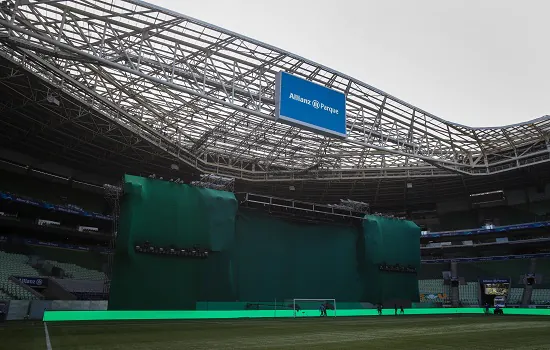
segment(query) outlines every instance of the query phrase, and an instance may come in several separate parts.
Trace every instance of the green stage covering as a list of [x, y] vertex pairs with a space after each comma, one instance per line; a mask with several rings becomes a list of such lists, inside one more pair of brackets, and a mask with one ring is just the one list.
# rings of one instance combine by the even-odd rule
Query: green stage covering
[[[141, 254], [134, 252], [135, 245], [148, 241], [153, 245], [167, 247], [171, 245], [191, 248], [196, 245], [213, 249], [225, 249], [233, 239], [237, 202], [232, 193], [199, 188], [187, 185], [126, 175], [123, 196], [110, 293], [109, 308], [115, 310], [142, 309], [193, 309], [204, 288], [215, 289], [221, 286], [227, 290], [229, 286], [229, 266], [220, 267], [216, 264], [219, 256], [203, 260]], [[210, 275], [218, 268], [223, 268], [216, 277]]]
[[355, 252], [356, 236], [361, 234], [359, 227], [332, 225], [323, 225], [289, 222], [255, 210], [239, 210], [236, 227], [236, 248], [233, 256], [236, 263], [236, 282], [239, 300], [291, 300], [295, 298], [333, 298], [339, 301], [360, 301], [367, 282], [358, 274], [358, 263]]
[[421, 260], [420, 255], [420, 240], [421, 230], [414, 222], [370, 215], [363, 221], [363, 229], [365, 241], [365, 264], [368, 277], [373, 282], [366, 291], [365, 299], [374, 303], [392, 300], [407, 300], [413, 302], [419, 301], [418, 282], [418, 274], [379, 271], [378, 266], [383, 263], [390, 265], [412, 266], [420, 271]]
[[[335, 299], [339, 302], [418, 302], [418, 286], [416, 274], [380, 271], [380, 263], [420, 266], [419, 228], [411, 222], [376, 216], [369, 216], [353, 225], [300, 223], [272, 216], [262, 211], [240, 208], [234, 195], [230, 193], [134, 176], [126, 176], [124, 187], [109, 303], [109, 310], [194, 310], [198, 302], [241, 302], [252, 303], [276, 301], [289, 304], [294, 298], [313, 299]], [[134, 252], [135, 245], [147, 241], [156, 246], [190, 248], [196, 245], [213, 251], [206, 260], [160, 255], [141, 254]]]

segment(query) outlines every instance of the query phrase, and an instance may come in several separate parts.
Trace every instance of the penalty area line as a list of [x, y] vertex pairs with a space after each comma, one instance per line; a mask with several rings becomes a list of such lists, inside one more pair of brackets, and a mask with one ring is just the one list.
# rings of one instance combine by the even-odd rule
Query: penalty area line
[[47, 350], [52, 350], [52, 348], [49, 333], [48, 329], [47, 324], [48, 323], [44, 322], [44, 328], [45, 332], [46, 344]]

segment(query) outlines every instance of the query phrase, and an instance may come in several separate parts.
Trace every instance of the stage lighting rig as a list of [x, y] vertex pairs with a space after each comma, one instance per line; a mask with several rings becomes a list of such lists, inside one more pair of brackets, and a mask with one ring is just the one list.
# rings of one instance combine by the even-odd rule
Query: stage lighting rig
[[169, 247], [159, 247], [151, 245], [149, 242], [145, 242], [142, 244], [136, 244], [134, 248], [135, 252], [139, 253], [155, 255], [165, 255], [181, 257], [185, 258], [204, 259], [209, 257], [210, 253], [208, 249], [201, 248], [197, 246], [190, 248], [179, 248], [171, 244]]
[[361, 202], [348, 199], [340, 199], [340, 203], [336, 204], [332, 204], [328, 206], [330, 207], [343, 210], [347, 210], [352, 212], [365, 214], [369, 214], [370, 207], [368, 203]]
[[104, 184], [103, 187], [104, 190], [106, 194], [116, 196], [118, 197], [119, 196], [123, 193], [123, 188], [108, 184]]
[[191, 185], [198, 187], [207, 188], [225, 191], [234, 192], [234, 188], [235, 180], [234, 178], [225, 177], [214, 174], [200, 174], [200, 180], [191, 182]]

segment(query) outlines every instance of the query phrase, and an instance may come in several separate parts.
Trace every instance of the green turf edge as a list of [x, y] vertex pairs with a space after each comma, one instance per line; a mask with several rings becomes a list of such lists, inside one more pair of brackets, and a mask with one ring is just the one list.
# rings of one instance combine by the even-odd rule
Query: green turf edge
[[[139, 311], [44, 311], [43, 322], [82, 321], [134, 320], [182, 320], [215, 319], [258, 318], [291, 318], [295, 316], [293, 310], [252, 310], [218, 311]], [[405, 310], [406, 315], [449, 315], [472, 314], [483, 314], [484, 310], [480, 308], [419, 308]], [[550, 316], [550, 309], [512, 308], [503, 309], [506, 315], [529, 315]], [[343, 310], [337, 310], [336, 316], [341, 317], [366, 316], [378, 316], [376, 309], [345, 309]], [[308, 310], [297, 313], [296, 317], [310, 317], [319, 316], [319, 312], [315, 310]], [[383, 315], [393, 315], [395, 310], [387, 309], [383, 311]], [[335, 315], [329, 311], [329, 317]]]

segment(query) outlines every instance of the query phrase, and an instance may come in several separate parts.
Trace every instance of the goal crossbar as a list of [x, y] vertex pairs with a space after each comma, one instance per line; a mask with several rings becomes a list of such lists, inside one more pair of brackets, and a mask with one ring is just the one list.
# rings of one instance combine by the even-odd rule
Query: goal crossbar
[[[336, 317], [336, 299], [332, 298], [325, 298], [327, 299], [319, 298], [314, 299], [310, 298], [297, 298], [293, 300], [293, 313], [295, 318], [301, 314], [305, 315], [305, 309], [310, 311], [315, 310], [320, 310], [322, 304], [324, 305], [327, 311], [330, 310], [334, 312], [331, 312], [332, 316]], [[315, 308], [303, 308], [300, 304], [301, 302], [302, 304], [306, 303], [309, 305], [315, 305]], [[311, 315], [306, 315], [307, 316]]]

